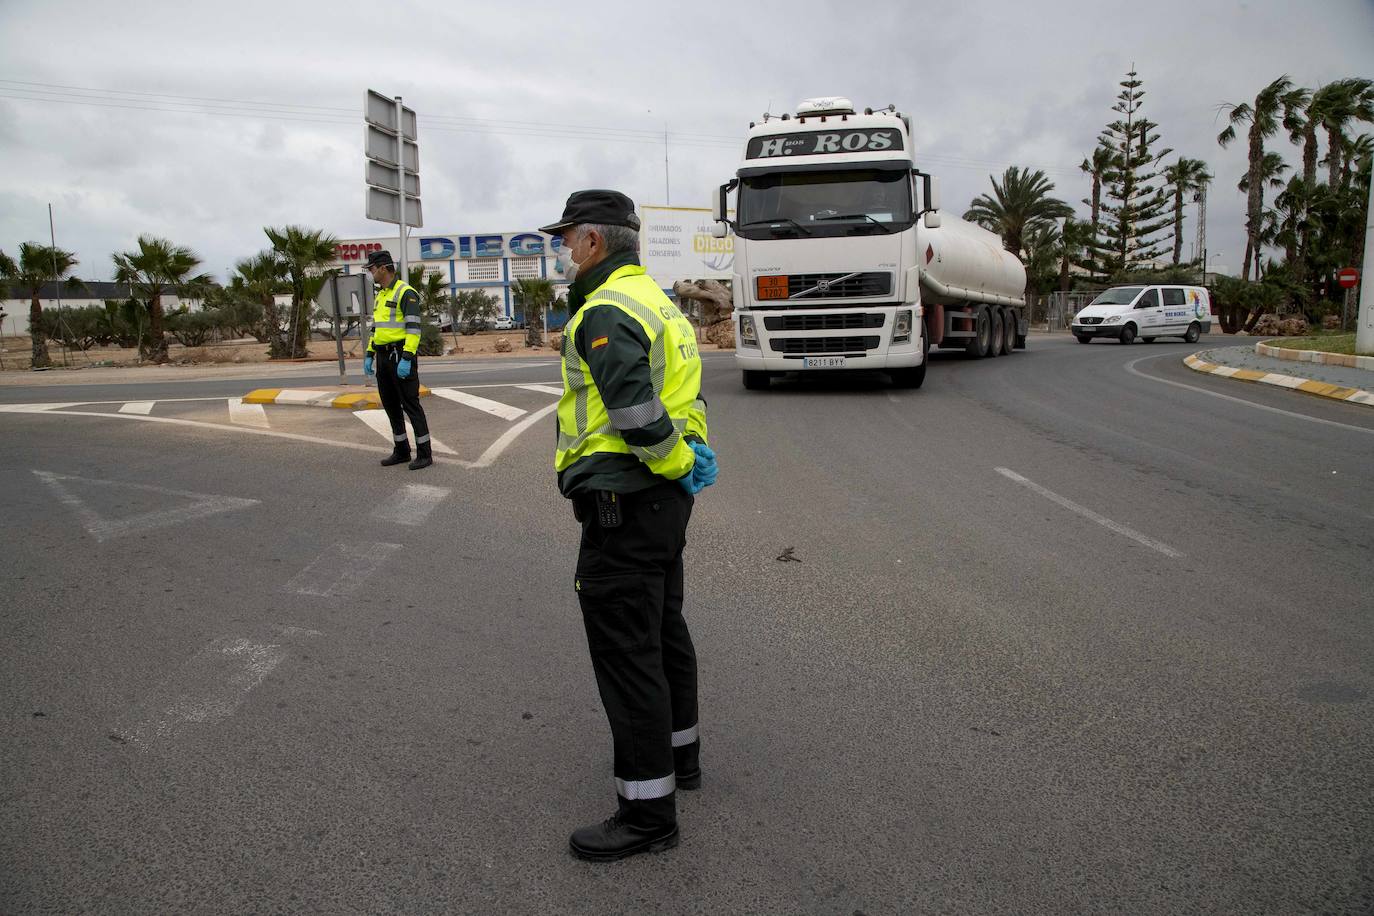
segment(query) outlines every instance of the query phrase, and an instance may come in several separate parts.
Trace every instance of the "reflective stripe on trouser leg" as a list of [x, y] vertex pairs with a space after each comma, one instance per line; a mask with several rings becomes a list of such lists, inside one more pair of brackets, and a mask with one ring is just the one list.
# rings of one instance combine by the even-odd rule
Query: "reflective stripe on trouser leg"
[[674, 748], [682, 747], [693, 743], [699, 741], [699, 730], [697, 725], [693, 725], [686, 729], [672, 732], [671, 743]]
[[676, 787], [676, 781], [675, 774], [670, 773], [665, 776], [648, 780], [626, 780], [616, 777], [615, 782], [618, 796], [630, 801], [663, 798], [672, 794]]

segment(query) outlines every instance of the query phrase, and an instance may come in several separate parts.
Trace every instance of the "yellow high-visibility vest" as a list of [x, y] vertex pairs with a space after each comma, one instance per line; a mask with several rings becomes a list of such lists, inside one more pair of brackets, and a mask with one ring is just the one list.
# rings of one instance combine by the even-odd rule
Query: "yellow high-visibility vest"
[[413, 291], [413, 287], [398, 278], [390, 288], [377, 290], [372, 319], [372, 333], [367, 349], [370, 353], [376, 347], [404, 340], [403, 349], [409, 353], [417, 352], [420, 335], [420, 318], [418, 314], [409, 318], [402, 313], [402, 298], [407, 291]]

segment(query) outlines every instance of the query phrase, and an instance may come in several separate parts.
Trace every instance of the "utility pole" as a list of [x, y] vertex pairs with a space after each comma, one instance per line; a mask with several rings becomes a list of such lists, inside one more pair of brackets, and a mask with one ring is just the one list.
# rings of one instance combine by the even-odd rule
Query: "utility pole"
[[671, 206], [671, 199], [669, 173], [668, 125], [665, 120], [664, 137], [665, 186], [665, 205]]
[[1374, 268], [1374, 179], [1371, 184], [1368, 194], [1369, 204], [1366, 215], [1366, 229], [1360, 288], [1360, 293], [1356, 332], [1355, 353], [1362, 355], [1374, 355], [1374, 294], [1371, 290], [1374, 285], [1370, 280], [1370, 273]]
[[1195, 199], [1198, 204], [1198, 224], [1196, 248], [1202, 260], [1202, 282], [1205, 287], [1207, 280], [1207, 258], [1208, 260], [1206, 233], [1206, 203], [1207, 185], [1204, 181], [1198, 188]]
[[[51, 246], [50, 251], [52, 258], [54, 273], [54, 284], [56, 296], [59, 324], [65, 324], [62, 308], [60, 289], [61, 285], [56, 255], [55, 232], [51, 202], [48, 206], [50, 225], [50, 238]], [[69, 366], [68, 352], [65, 342], [60, 342], [62, 345], [64, 366]]]

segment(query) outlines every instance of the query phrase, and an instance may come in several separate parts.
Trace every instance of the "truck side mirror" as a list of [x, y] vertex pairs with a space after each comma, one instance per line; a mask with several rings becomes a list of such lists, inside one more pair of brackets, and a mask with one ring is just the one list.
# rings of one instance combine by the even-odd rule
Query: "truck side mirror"
[[710, 193], [712, 202], [712, 218], [718, 225], [723, 223], [726, 217], [726, 207], [727, 185], [720, 185], [718, 186], [713, 186]]
[[931, 229], [939, 228], [941, 225], [941, 217], [938, 211], [930, 210], [925, 213], [923, 219], [925, 227]]
[[928, 177], [926, 208], [928, 210], [938, 211], [941, 207], [940, 206], [939, 179], [932, 176]]
[[729, 227], [724, 221], [713, 223], [709, 232], [713, 238], [722, 239], [728, 235]]

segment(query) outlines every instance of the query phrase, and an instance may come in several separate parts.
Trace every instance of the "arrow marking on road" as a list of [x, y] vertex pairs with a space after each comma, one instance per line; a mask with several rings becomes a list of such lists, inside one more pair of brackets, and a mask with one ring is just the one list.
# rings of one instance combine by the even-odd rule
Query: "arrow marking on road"
[[[389, 443], [394, 443], [390, 422], [384, 410], [376, 409], [366, 409], [362, 410], [352, 411], [352, 414], [379, 434]], [[457, 454], [454, 450], [431, 436], [431, 447], [434, 452], [451, 455]]]
[[390, 500], [373, 511], [372, 517], [381, 521], [409, 526], [421, 526], [432, 512], [452, 492], [448, 488], [419, 484], [407, 484]]
[[286, 584], [286, 589], [297, 594], [320, 597], [342, 597], [352, 593], [394, 554], [402, 549], [401, 544], [385, 543], [340, 544], [325, 552]]
[[432, 388], [431, 393], [442, 398], [474, 408], [509, 421], [517, 419], [526, 414], [526, 410], [471, 394], [454, 388]]
[[125, 414], [148, 415], [150, 414], [156, 402], [154, 401], [134, 401], [124, 403], [118, 411]]
[[[142, 532], [259, 504], [258, 500], [178, 490], [139, 484], [94, 479], [35, 470], [34, 474], [53, 491], [57, 498], [77, 515], [86, 531], [101, 542], [129, 534]], [[100, 487], [130, 489], [193, 500], [191, 504], [169, 509], [153, 511], [118, 519], [105, 518], [74, 494], [67, 485], [73, 482]]]
[[996, 472], [1026, 487], [1060, 505], [1113, 531], [1172, 558], [1180, 558], [1184, 555], [1168, 545], [1150, 538], [1130, 528], [1113, 521], [1006, 468], [996, 467]]

